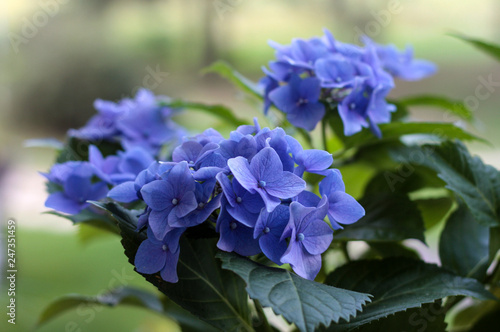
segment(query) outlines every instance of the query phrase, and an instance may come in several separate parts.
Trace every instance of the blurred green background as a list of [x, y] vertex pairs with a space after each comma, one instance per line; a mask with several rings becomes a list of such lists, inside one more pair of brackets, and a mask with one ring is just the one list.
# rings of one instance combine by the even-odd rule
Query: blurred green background
[[[337, 0], [287, 1], [241, 0], [106, 0], [11, 0], [0, 3], [0, 139], [2, 143], [0, 154], [0, 213], [3, 225], [10, 217], [17, 220], [17, 318], [15, 327], [7, 323], [5, 312], [1, 314], [0, 331], [31, 330], [41, 310], [56, 297], [69, 293], [98, 294], [115, 282], [151, 289], [127, 262], [117, 238], [107, 235], [84, 245], [78, 235], [78, 229], [65, 220], [44, 213], [44, 180], [36, 171], [47, 171], [55, 157], [51, 150], [22, 147], [26, 139], [44, 137], [63, 138], [67, 129], [81, 127], [94, 112], [92, 105], [95, 98], [115, 100], [134, 94], [138, 87], [145, 85], [158, 94], [210, 103], [223, 103], [235, 109], [240, 117], [250, 119], [260, 114], [260, 110], [246, 101], [231, 85], [213, 75], [201, 76], [199, 70], [217, 59], [224, 59], [244, 74], [256, 81], [261, 75], [260, 67], [275, 57], [267, 43], [268, 39], [287, 44], [293, 38], [320, 35], [325, 26], [341, 41], [354, 42], [361, 30], [380, 43], [393, 43], [400, 47], [413, 44], [416, 56], [436, 62], [440, 69], [437, 75], [419, 82], [398, 82], [392, 97], [421, 93], [439, 93], [458, 100], [474, 95], [482, 77], [500, 83], [500, 66], [487, 56], [447, 34], [457, 32], [500, 43], [500, 2], [496, 0], [455, 1], [449, 0]], [[151, 313], [133, 307], [79, 312], [74, 310], [43, 327], [40, 331], [101, 331], [174, 331], [174, 325]], [[478, 121], [468, 129], [490, 140], [494, 147], [476, 144], [470, 147], [488, 163], [500, 167], [500, 138], [498, 108], [500, 104], [500, 88], [496, 87], [488, 99], [480, 101], [475, 112]], [[210, 126], [221, 128], [221, 124], [208, 116], [188, 112], [178, 120], [195, 132]], [[413, 119], [444, 121], [443, 113], [417, 108], [412, 114]], [[7, 301], [5, 269], [2, 264], [0, 302], [4, 312]], [[1, 264], [5, 263], [6, 239], [1, 236]]]

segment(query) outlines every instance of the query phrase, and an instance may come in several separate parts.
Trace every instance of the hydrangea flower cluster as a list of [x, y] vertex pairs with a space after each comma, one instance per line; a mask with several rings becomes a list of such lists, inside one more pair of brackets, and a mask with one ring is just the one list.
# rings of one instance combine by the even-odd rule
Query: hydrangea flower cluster
[[141, 147], [152, 155], [157, 155], [165, 144], [178, 144], [181, 138], [186, 134], [185, 130], [174, 122], [171, 118], [175, 110], [165, 106], [161, 106], [161, 101], [167, 101], [168, 97], [156, 96], [150, 91], [146, 89], [139, 89], [134, 99], [125, 98], [116, 103], [98, 99], [94, 102], [94, 106], [98, 113], [90, 119], [85, 126], [77, 130], [70, 130], [67, 135], [94, 142], [107, 141], [119, 141], [125, 150], [137, 147]]
[[276, 50], [276, 60], [269, 63], [269, 68], [262, 68], [266, 76], [259, 81], [264, 88], [265, 98], [264, 110], [266, 114], [272, 104], [286, 114], [288, 120], [292, 125], [311, 131], [322, 120], [328, 110], [336, 108], [344, 125], [344, 134], [350, 136], [360, 131], [364, 127], [369, 127], [376, 136], [380, 137], [381, 133], [377, 125], [390, 122], [391, 112], [395, 111], [395, 106], [387, 103], [386, 97], [394, 86], [393, 76], [405, 80], [419, 80], [436, 72], [436, 65], [424, 60], [414, 60], [411, 47], [401, 52], [393, 45], [384, 46], [376, 44], [367, 37], [363, 37], [364, 47], [343, 43], [335, 40], [331, 33], [325, 29], [325, 35], [319, 38], [313, 38], [308, 40], [294, 39], [290, 45], [284, 46], [271, 41], [269, 45]]
[[121, 183], [135, 179], [138, 174], [156, 160], [161, 148], [168, 144], [180, 142], [185, 131], [171, 120], [173, 109], [159, 105], [166, 97], [157, 97], [152, 92], [145, 89], [140, 89], [134, 99], [126, 98], [116, 103], [96, 99], [95, 107], [99, 112], [85, 126], [77, 130], [70, 130], [67, 135], [92, 143], [99, 144], [103, 141], [119, 142], [123, 150], [118, 150], [112, 155], [104, 157], [99, 149], [94, 145], [89, 145], [88, 154], [88, 161], [70, 161], [54, 165], [48, 173], [42, 173], [49, 181], [50, 194], [44, 205], [64, 213], [76, 214], [89, 207], [88, 200], [97, 200], [105, 198], [110, 188]]
[[[321, 255], [329, 246], [333, 238], [332, 228], [323, 220], [327, 215], [334, 229], [342, 228], [341, 224], [352, 224], [364, 215], [364, 210], [359, 203], [347, 194], [339, 170], [329, 169], [333, 161], [332, 157], [328, 152], [319, 150], [304, 150], [298, 141], [285, 133], [283, 129], [260, 128], [256, 121], [254, 126], [241, 126], [226, 139], [215, 130], [209, 129], [200, 135], [187, 139], [173, 151], [172, 162], [154, 162], [134, 179], [117, 185], [107, 195], [114, 200], [127, 203], [142, 199], [146, 204], [145, 212], [139, 216], [138, 231], [147, 228], [147, 239], [142, 242], [135, 257], [135, 264], [138, 272], [150, 274], [159, 272], [164, 281], [174, 282], [178, 280], [176, 270], [180, 251], [179, 238], [189, 228], [207, 221], [219, 233], [218, 248], [225, 251], [251, 256], [262, 253], [279, 266], [288, 262], [297, 274], [308, 279], [314, 279], [321, 267]], [[307, 189], [307, 185], [303, 178], [305, 172], [318, 174], [324, 177], [320, 184], [321, 197]]]

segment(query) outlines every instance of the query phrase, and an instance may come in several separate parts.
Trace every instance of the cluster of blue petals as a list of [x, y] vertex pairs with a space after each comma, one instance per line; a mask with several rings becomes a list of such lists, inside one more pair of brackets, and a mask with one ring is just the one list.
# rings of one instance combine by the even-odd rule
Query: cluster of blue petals
[[99, 99], [94, 102], [94, 106], [98, 113], [91, 118], [85, 126], [77, 130], [73, 129], [69, 131], [68, 135], [93, 142], [110, 141], [118, 141], [127, 150], [138, 146], [153, 155], [157, 155], [165, 144], [178, 144], [181, 138], [186, 134], [185, 130], [172, 120], [174, 110], [165, 106], [161, 106], [162, 101], [168, 101], [168, 97], [156, 96], [148, 89], [139, 89], [134, 99], [125, 98], [116, 103]]
[[393, 45], [378, 45], [367, 37], [363, 37], [364, 47], [338, 42], [326, 28], [324, 36], [307, 40], [294, 39], [291, 44], [284, 46], [271, 41], [269, 45], [276, 50], [276, 60], [269, 63], [269, 69], [264, 67], [263, 70], [266, 75], [260, 82], [264, 89], [265, 99], [264, 110], [266, 114], [271, 104], [285, 113], [289, 122], [295, 126], [311, 131], [323, 118], [328, 110], [336, 108], [344, 125], [344, 135], [349, 136], [361, 131], [364, 126], [370, 128], [375, 135], [380, 138], [381, 134], [377, 125], [390, 122], [391, 112], [395, 111], [395, 106], [387, 103], [386, 97], [394, 86], [394, 77], [404, 80], [419, 80], [435, 73], [437, 67], [429, 61], [413, 59], [413, 53], [410, 46], [402, 53]]
[[168, 107], [161, 106], [161, 101], [167, 97], [157, 97], [150, 90], [140, 89], [134, 99], [125, 98], [117, 103], [97, 99], [94, 107], [99, 111], [85, 126], [78, 130], [70, 130], [67, 135], [98, 145], [105, 141], [116, 142], [122, 148], [111, 155], [104, 157], [99, 149], [94, 145], [89, 145], [88, 161], [70, 161], [54, 165], [48, 173], [42, 173], [49, 181], [50, 194], [45, 204], [48, 207], [64, 213], [76, 214], [89, 207], [89, 200], [97, 200], [105, 198], [110, 188], [122, 183], [136, 179], [137, 175], [157, 159], [163, 147], [173, 144], [177, 145], [186, 132], [172, 121], [171, 117], [174, 111]]
[[[283, 129], [260, 128], [257, 122], [253, 126], [241, 126], [226, 139], [215, 130], [209, 129], [197, 136], [184, 139], [183, 143], [174, 150], [171, 162], [153, 162], [134, 179], [117, 185], [109, 192], [108, 197], [126, 203], [142, 200], [147, 204], [144, 213], [139, 216], [138, 230], [147, 229], [147, 239], [142, 242], [135, 257], [135, 264], [138, 272], [150, 274], [159, 272], [164, 281], [174, 282], [178, 280], [176, 271], [180, 250], [180, 238], [187, 229], [207, 222], [214, 226], [219, 235], [218, 249], [250, 257], [262, 253], [279, 266], [288, 262], [297, 274], [308, 279], [314, 279], [321, 267], [321, 255], [329, 246], [333, 238], [333, 230], [355, 222], [364, 215], [364, 210], [360, 204], [347, 194], [339, 171], [329, 168], [334, 160], [328, 152], [319, 150], [304, 150], [298, 141], [285, 133]], [[321, 197], [309, 190], [302, 176], [307, 172], [324, 176], [319, 185]], [[323, 220], [328, 216], [331, 226]]]

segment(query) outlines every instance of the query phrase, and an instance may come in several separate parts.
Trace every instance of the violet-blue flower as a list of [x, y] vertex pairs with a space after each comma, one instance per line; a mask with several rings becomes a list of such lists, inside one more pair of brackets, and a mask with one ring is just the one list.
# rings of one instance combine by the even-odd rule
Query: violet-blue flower
[[281, 260], [280, 260], [287, 248], [287, 242], [283, 239], [281, 237], [289, 221], [290, 217], [289, 207], [285, 205], [279, 205], [270, 213], [263, 208], [257, 220], [254, 230], [254, 238], [258, 239], [261, 250], [268, 258], [278, 265], [282, 265]]
[[180, 218], [184, 217], [197, 208], [198, 204], [195, 193], [195, 181], [188, 167], [187, 162], [182, 162], [175, 165], [164, 179], [153, 181], [143, 186], [141, 190], [142, 197], [151, 210], [148, 221], [150, 227], [157, 238], [162, 239], [168, 230], [167, 226], [172, 225], [177, 222]]
[[148, 229], [148, 238], [142, 242], [138, 249], [134, 260], [134, 264], [138, 272], [146, 274], [153, 274], [159, 272], [163, 280], [173, 283], [178, 282], [177, 269], [177, 265], [180, 252], [178, 244], [183, 229], [175, 229], [171, 231], [161, 240], [156, 239], [153, 233]]
[[265, 203], [266, 209], [270, 212], [281, 203], [281, 199], [287, 199], [295, 196], [305, 189], [306, 185], [305, 181], [291, 172], [283, 171], [283, 165], [278, 155], [274, 149], [267, 147], [258, 152], [249, 164], [248, 160], [242, 157], [238, 157], [228, 160], [228, 165], [233, 175], [243, 187], [251, 193], [257, 193], [261, 196]]
[[326, 196], [320, 202], [318, 207], [305, 207], [301, 204], [293, 201], [290, 205], [290, 219], [281, 238], [284, 239], [290, 236], [290, 241], [287, 250], [281, 258], [281, 263], [289, 263], [297, 274], [304, 278], [312, 280], [315, 278], [321, 268], [321, 254], [327, 250], [333, 238], [333, 231], [323, 219], [326, 216], [328, 207]]
[[318, 122], [322, 119], [325, 114], [325, 106], [319, 101], [320, 93], [320, 81], [316, 78], [311, 77], [303, 79], [297, 76], [293, 76], [290, 80], [288, 85], [278, 87], [269, 94], [270, 100], [281, 110], [287, 114], [287, 118], [291, 124], [310, 131], [314, 129]]
[[216, 230], [221, 235], [217, 244], [218, 248], [224, 251], [237, 253], [244, 256], [252, 256], [261, 252], [258, 241], [253, 238], [253, 228], [248, 227], [238, 221], [231, 216], [224, 207], [228, 205], [224, 196], [221, 203], [221, 210], [217, 221]]
[[330, 170], [329, 174], [320, 182], [319, 186], [320, 194], [328, 198], [328, 216], [331, 224], [334, 229], [340, 229], [344, 228], [339, 224], [351, 224], [357, 221], [365, 215], [365, 210], [354, 198], [345, 192], [345, 187], [339, 170], [335, 169], [336, 170]]

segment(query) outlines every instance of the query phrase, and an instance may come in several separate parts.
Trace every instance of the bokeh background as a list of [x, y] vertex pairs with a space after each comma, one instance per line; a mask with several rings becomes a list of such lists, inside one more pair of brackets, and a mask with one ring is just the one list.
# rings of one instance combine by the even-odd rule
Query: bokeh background
[[[500, 0], [313, 0], [309, 1], [287, 0], [276, 1], [254, 0], [7, 0], [0, 3], [0, 211], [2, 231], [9, 217], [17, 220], [17, 318], [15, 327], [7, 324], [4, 312], [7, 301], [5, 268], [2, 264], [0, 331], [27, 331], [33, 327], [41, 310], [55, 298], [68, 293], [97, 294], [112, 286], [131, 285], [152, 289], [128, 264], [116, 237], [104, 236], [89, 243], [82, 240], [83, 232], [65, 220], [44, 213], [44, 179], [36, 172], [49, 170], [55, 155], [50, 149], [30, 148], [24, 145], [25, 140], [44, 137], [63, 138], [67, 129], [81, 127], [94, 112], [92, 105], [94, 98], [116, 100], [134, 94], [138, 87], [145, 85], [157, 94], [209, 103], [223, 103], [235, 109], [241, 118], [251, 119], [261, 111], [247, 102], [230, 84], [214, 75], [201, 75], [200, 70], [217, 59], [224, 59], [248, 77], [257, 80], [262, 74], [260, 68], [275, 56], [267, 43], [269, 39], [288, 44], [292, 38], [317, 36], [327, 26], [340, 41], [354, 42], [362, 31], [381, 43], [393, 43], [402, 48], [408, 44], [414, 45], [416, 56], [433, 61], [440, 67], [437, 75], [416, 83], [398, 82], [392, 97], [421, 93], [439, 93], [460, 101], [473, 95], [482, 78], [500, 82], [500, 65], [469, 45], [449, 36], [449, 32], [457, 32], [500, 43]], [[160, 317], [140, 309], [126, 308], [110, 309], [82, 308], [74, 310], [44, 326], [39, 331], [175, 331], [175, 327]], [[474, 111], [477, 121], [469, 129], [492, 142], [493, 146], [474, 144], [469, 147], [488, 163], [500, 167], [500, 134], [499, 126], [500, 87], [494, 87], [489, 98], [480, 101]], [[202, 113], [186, 113], [177, 120], [195, 132], [212, 126], [220, 128], [219, 122]], [[443, 112], [416, 108], [412, 113], [413, 119], [443, 121]], [[0, 238], [1, 264], [5, 262], [5, 239], [3, 234]]]

